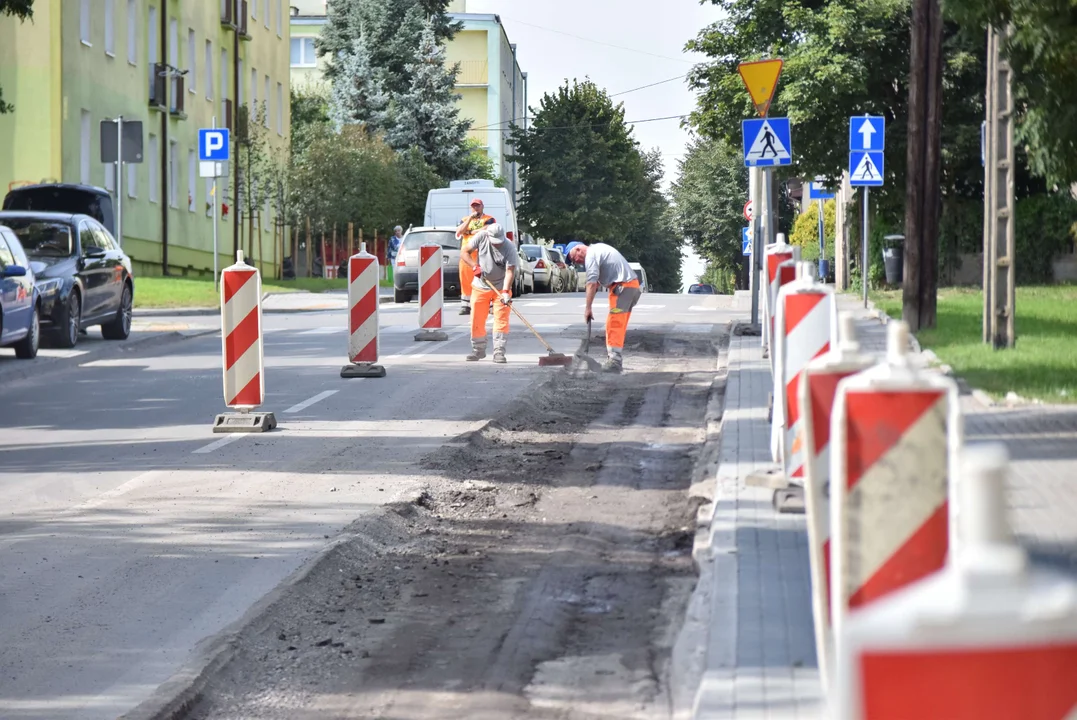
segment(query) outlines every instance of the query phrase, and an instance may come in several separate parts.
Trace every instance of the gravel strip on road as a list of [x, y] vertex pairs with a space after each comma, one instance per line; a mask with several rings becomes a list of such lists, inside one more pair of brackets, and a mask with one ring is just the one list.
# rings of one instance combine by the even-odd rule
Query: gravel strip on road
[[688, 492], [701, 445], [720, 336], [632, 331], [626, 354], [631, 371], [620, 377], [592, 375], [581, 369], [558, 374], [492, 422], [427, 456], [422, 463], [430, 485], [420, 497], [360, 522], [229, 641], [229, 658], [167, 716], [201, 720], [216, 718], [662, 718], [671, 716], [668, 674], [671, 649], [696, 578], [691, 556], [696, 506]]

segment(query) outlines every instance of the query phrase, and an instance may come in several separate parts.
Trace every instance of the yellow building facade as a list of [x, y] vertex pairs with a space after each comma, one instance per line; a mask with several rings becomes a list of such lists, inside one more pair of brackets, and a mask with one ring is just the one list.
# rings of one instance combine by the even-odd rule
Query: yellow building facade
[[[104, 186], [122, 207], [122, 243], [140, 273], [203, 274], [213, 269], [213, 202], [229, 206], [229, 214], [218, 221], [220, 264], [232, 263], [235, 208], [229, 205], [230, 179], [219, 179], [217, 198], [211, 196], [212, 181], [199, 177], [198, 129], [235, 123], [240, 105], [256, 111], [270, 156], [285, 158], [290, 117], [289, 6], [286, 0], [36, 0], [32, 22], [20, 23], [12, 17], [0, 18], [0, 87], [15, 112], [0, 115], [0, 193], [20, 184], [55, 181]], [[114, 164], [101, 163], [101, 122], [122, 116], [125, 122], [142, 122], [143, 162], [124, 165], [118, 184]], [[259, 208], [260, 231], [243, 243], [267, 271], [274, 266], [274, 217], [271, 207]]]

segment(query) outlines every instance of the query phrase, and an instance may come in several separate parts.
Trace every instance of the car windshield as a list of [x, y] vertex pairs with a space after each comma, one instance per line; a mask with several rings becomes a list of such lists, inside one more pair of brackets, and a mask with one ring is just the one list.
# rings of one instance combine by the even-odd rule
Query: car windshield
[[428, 244], [439, 244], [443, 249], [450, 250], [459, 250], [461, 245], [461, 241], [455, 237], [455, 233], [450, 231], [425, 231], [409, 233], [404, 239], [403, 246], [404, 250], [417, 250], [421, 245]]
[[541, 247], [534, 245], [522, 245], [520, 249], [529, 262], [534, 262], [541, 258]]
[[643, 279], [641, 270], [636, 269], [634, 270], [637, 280], [642, 283]]
[[29, 219], [4, 218], [1, 222], [12, 230], [19, 240], [29, 257], [69, 257], [73, 252], [71, 231], [68, 225], [61, 223]]

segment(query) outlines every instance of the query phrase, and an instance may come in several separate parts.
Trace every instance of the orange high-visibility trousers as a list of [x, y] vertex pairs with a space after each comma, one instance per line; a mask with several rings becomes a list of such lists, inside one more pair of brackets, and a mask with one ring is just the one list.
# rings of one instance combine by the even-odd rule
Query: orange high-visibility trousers
[[466, 304], [470, 302], [473, 286], [474, 272], [471, 267], [464, 259], [465, 254], [470, 257], [473, 262], [477, 262], [478, 251], [473, 251], [469, 253], [461, 253], [461, 259], [459, 263], [459, 270], [461, 294], [461, 301]]
[[[624, 298], [617, 294], [618, 287], [610, 287], [609, 294], [609, 312], [606, 323], [606, 343], [608, 348], [623, 349], [632, 309], [638, 300], [638, 292], [627, 293]], [[620, 288], [632, 288], [637, 291], [641, 287], [637, 279], [620, 284]]]
[[471, 339], [484, 339], [486, 335], [486, 323], [489, 316], [490, 302], [494, 302], [494, 318], [493, 329], [494, 333], [509, 334], [509, 328], [510, 306], [500, 303], [500, 294], [486, 287], [482, 280], [475, 280], [471, 296]]

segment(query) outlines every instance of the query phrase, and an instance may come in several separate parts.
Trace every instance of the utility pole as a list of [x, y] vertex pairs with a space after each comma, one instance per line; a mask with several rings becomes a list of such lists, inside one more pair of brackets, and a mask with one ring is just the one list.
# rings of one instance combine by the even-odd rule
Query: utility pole
[[1015, 237], [1014, 144], [1012, 74], [1010, 64], [1001, 53], [1002, 37], [995, 28], [989, 28], [987, 39], [987, 73], [984, 163], [985, 172], [984, 193], [985, 210], [984, 221], [984, 275], [983, 341], [998, 349], [1015, 347], [1014, 315], [1015, 305]]
[[761, 271], [765, 243], [762, 237], [761, 220], [761, 198], [762, 170], [756, 166], [749, 168], [749, 199], [753, 209], [750, 221], [751, 245], [751, 255], [749, 259], [749, 287], [751, 291], [751, 325], [759, 324], [760, 290], [765, 284]]
[[935, 326], [938, 277], [938, 231], [941, 212], [941, 197], [939, 189], [941, 165], [942, 22], [939, 0], [913, 0], [909, 101], [903, 302], [903, 319], [913, 332]]

